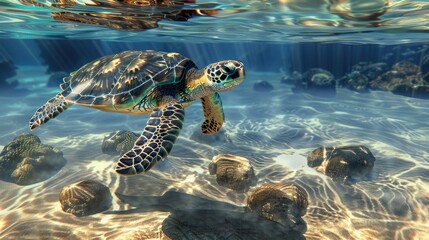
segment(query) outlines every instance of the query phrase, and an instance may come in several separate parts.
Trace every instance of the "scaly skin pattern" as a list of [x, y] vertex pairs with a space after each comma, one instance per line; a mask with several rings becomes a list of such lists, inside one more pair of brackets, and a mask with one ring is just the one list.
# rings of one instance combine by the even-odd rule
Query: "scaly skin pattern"
[[220, 97], [218, 93], [213, 93], [212, 95], [206, 96], [202, 98], [201, 99], [202, 106], [204, 111], [204, 115], [205, 119], [201, 126], [201, 129], [204, 134], [213, 134], [218, 132], [222, 126], [224, 122], [225, 118], [222, 106], [222, 102]]
[[51, 119], [56, 117], [59, 114], [68, 108], [68, 107], [72, 104], [67, 102], [63, 95], [60, 93], [54, 97], [49, 100], [46, 104], [39, 108], [30, 120], [29, 125], [30, 130], [34, 130], [35, 129], [42, 124], [47, 122]]
[[120, 158], [115, 169], [118, 174], [127, 175], [132, 175], [147, 171], [158, 162], [166, 158], [170, 152], [182, 128], [185, 114], [182, 105], [176, 101], [168, 102], [165, 107], [153, 111], [142, 134], [135, 143], [134, 148]]

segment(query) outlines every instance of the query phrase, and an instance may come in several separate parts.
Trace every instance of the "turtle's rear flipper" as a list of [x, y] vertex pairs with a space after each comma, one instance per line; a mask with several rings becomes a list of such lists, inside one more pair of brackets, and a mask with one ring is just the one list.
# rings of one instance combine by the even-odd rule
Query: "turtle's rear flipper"
[[202, 106], [205, 119], [201, 126], [201, 129], [204, 134], [214, 134], [218, 132], [222, 126], [224, 122], [224, 115], [221, 98], [220, 97], [218, 93], [214, 93], [210, 95], [202, 98], [201, 97]]
[[142, 134], [136, 141], [133, 148], [122, 156], [117, 163], [115, 170], [118, 174], [127, 175], [135, 175], [147, 171], [158, 162], [166, 158], [170, 152], [182, 128], [184, 118], [185, 114], [182, 105], [176, 101], [168, 104], [163, 108], [156, 109], [152, 112], [145, 128]]
[[33, 130], [44, 123], [48, 122], [51, 118], [55, 118], [59, 114], [68, 108], [71, 104], [67, 102], [62, 94], [61, 93], [56, 95], [56, 96], [52, 98], [35, 112], [35, 113], [32, 117], [29, 122], [29, 126], [30, 130]]

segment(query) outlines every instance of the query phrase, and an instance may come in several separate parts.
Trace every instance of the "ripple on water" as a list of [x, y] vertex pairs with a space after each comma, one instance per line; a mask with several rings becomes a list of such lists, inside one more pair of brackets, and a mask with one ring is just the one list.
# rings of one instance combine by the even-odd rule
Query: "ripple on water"
[[[74, 4], [57, 5], [53, 7], [49, 1], [35, 0], [8, 0], [3, 4], [7, 10], [0, 19], [4, 37], [26, 36], [32, 38], [53, 38], [60, 36], [75, 38], [139, 41], [155, 38], [159, 40], [193, 40], [206, 41], [215, 40], [264, 41], [268, 39], [273, 42], [296, 41], [341, 41], [360, 43], [397, 43], [425, 40], [424, 32], [429, 24], [425, 14], [429, 6], [427, 2], [404, 0], [361, 0], [360, 2], [335, 0], [331, 1], [249, 1], [244, 2], [230, 1], [204, 2], [174, 1], [180, 4], [159, 7], [125, 4], [132, 1], [124, 1], [119, 4], [109, 1], [103, 1], [102, 7], [91, 4], [85, 5], [86, 1], [78, 1]], [[382, 34], [393, 30], [407, 33], [398, 38], [393, 34]], [[357, 32], [372, 32], [363, 37]], [[200, 15], [202, 11], [204, 15], [190, 18], [189, 14]], [[115, 22], [107, 21], [115, 15]], [[205, 34], [209, 28], [211, 34]], [[382, 37], [383, 41], [378, 40]]]

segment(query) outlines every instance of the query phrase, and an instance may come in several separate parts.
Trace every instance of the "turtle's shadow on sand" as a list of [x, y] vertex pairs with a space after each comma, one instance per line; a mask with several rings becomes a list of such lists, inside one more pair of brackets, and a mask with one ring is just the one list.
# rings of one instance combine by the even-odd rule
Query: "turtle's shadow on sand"
[[172, 213], [162, 222], [162, 230], [164, 234], [172, 239], [305, 239], [302, 233], [290, 229], [274, 221], [270, 221], [250, 213], [246, 213], [244, 208], [236, 205], [207, 199], [179, 192], [169, 191], [161, 196], [128, 196], [117, 193], [116, 194], [123, 203], [129, 204], [135, 208], [131, 210], [115, 211], [110, 211], [106, 214], [122, 214], [157, 211], [162, 211]]

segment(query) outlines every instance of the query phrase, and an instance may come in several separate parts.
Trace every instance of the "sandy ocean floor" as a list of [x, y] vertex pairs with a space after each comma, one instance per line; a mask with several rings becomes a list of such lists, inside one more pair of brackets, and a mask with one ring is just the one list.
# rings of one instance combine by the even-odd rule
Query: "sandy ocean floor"
[[[102, 154], [101, 147], [103, 137], [111, 132], [122, 129], [140, 133], [146, 124], [147, 116], [132, 116], [103, 112], [78, 106], [74, 106], [33, 132], [45, 143], [60, 148], [63, 152], [68, 164], [53, 177], [43, 182], [26, 186], [21, 186], [0, 181], [0, 239], [41, 239], [45, 236], [61, 239], [129, 239], [139, 233], [146, 232], [154, 239], [163, 237], [160, 231], [162, 223], [171, 213], [158, 205], [172, 203], [176, 210], [189, 210], [189, 206], [174, 198], [181, 194], [188, 194], [196, 198], [200, 197], [209, 200], [202, 208], [218, 209], [219, 204], [239, 209], [246, 204], [246, 194], [240, 194], [219, 186], [213, 175], [209, 175], [208, 166], [212, 157], [218, 154], [234, 154], [250, 159], [257, 173], [258, 183], [291, 181], [303, 187], [309, 195], [309, 207], [304, 218], [308, 226], [305, 239], [429, 239], [428, 227], [429, 205], [429, 101], [404, 97], [385, 92], [357, 93], [344, 89], [338, 89], [336, 98], [322, 98], [303, 93], [296, 94], [291, 91], [291, 86], [280, 83], [280, 73], [248, 72], [244, 84], [229, 92], [221, 93], [226, 119], [223, 131], [215, 140], [196, 140], [190, 137], [198, 130], [203, 118], [201, 104], [197, 103], [186, 109], [185, 125], [169, 157], [147, 173], [133, 177], [117, 176], [112, 169], [118, 157]], [[348, 185], [337, 183], [306, 166], [306, 155], [318, 146], [366, 145], [377, 159], [370, 180]], [[31, 91], [24, 96], [0, 95], [0, 149], [19, 134], [28, 132], [28, 121], [36, 109], [56, 93], [57, 89], [31, 84], [35, 78], [39, 79], [48, 78], [41, 73], [34, 75], [34, 69], [28, 67], [19, 80]], [[62, 211], [58, 198], [59, 193], [65, 185], [88, 179], [99, 180], [109, 187], [114, 196], [112, 208], [105, 212], [80, 218]], [[269, 93], [254, 92], [253, 85], [258, 80], [269, 80], [276, 89]], [[190, 213], [187, 217], [198, 218]]]

